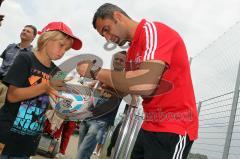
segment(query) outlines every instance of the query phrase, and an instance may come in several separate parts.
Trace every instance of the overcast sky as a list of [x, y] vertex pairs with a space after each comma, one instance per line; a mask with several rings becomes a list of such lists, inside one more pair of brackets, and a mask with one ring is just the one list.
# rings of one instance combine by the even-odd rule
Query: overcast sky
[[139, 21], [143, 18], [150, 20], [163, 22], [178, 31], [185, 41], [189, 56], [195, 56], [209, 44], [215, 40], [237, 22], [240, 20], [240, 0], [157, 0], [127, 0], [116, 1], [94, 0], [22, 0], [5, 0], [0, 9], [0, 13], [6, 16], [0, 29], [0, 53], [4, 50], [9, 43], [19, 42], [19, 34], [24, 25], [29, 24], [36, 25], [39, 30], [48, 23], [52, 21], [62, 21], [68, 24], [76, 35], [82, 39], [83, 43], [83, 48], [78, 52], [71, 50], [65, 57], [65, 59], [78, 53], [92, 53], [101, 57], [104, 62], [104, 66], [108, 66], [112, 54], [120, 49], [118, 48], [112, 51], [107, 51], [102, 48], [106, 41], [93, 29], [91, 22], [94, 12], [100, 5], [106, 2], [117, 4], [129, 14], [135, 20]]

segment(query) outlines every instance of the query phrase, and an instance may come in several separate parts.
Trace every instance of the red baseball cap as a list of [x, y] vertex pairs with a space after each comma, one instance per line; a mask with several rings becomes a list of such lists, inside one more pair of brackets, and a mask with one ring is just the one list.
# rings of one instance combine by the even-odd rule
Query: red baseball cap
[[73, 46], [72, 44], [72, 49], [79, 50], [82, 46], [82, 41], [80, 39], [73, 35], [72, 31], [71, 30], [67, 25], [62, 22], [52, 22], [50, 23], [41, 30], [43, 31], [38, 31], [38, 34], [41, 34], [48, 31], [60, 31], [68, 35], [74, 39]]

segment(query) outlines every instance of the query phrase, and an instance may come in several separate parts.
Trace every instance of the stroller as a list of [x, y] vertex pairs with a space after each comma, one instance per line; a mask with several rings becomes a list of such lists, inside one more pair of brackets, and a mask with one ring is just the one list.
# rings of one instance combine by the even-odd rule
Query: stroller
[[59, 151], [60, 139], [62, 126], [54, 132], [50, 129], [51, 125], [49, 121], [47, 119], [44, 128], [43, 134], [41, 136], [37, 151], [38, 154], [51, 158], [55, 158], [56, 155]]

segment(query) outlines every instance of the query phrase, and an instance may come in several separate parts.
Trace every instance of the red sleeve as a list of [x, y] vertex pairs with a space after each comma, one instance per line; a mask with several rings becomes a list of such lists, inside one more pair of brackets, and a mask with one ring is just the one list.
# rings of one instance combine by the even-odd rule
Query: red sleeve
[[144, 28], [144, 33], [141, 38], [142, 40], [142, 50], [143, 48], [142, 55], [143, 61], [154, 60], [159, 60], [163, 61], [168, 65], [172, 64], [171, 63], [171, 59], [173, 52], [178, 40], [178, 37], [176, 32], [169, 28], [160, 24], [150, 23], [152, 22], [146, 22], [146, 23], [143, 28]]

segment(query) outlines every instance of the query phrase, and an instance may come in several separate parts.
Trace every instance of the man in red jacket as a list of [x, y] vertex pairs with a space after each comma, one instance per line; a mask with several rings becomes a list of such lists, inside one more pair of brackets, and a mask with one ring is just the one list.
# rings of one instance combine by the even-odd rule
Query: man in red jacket
[[129, 42], [130, 46], [127, 53], [126, 64], [126, 72], [118, 72], [107, 69], [102, 69], [92, 70], [92, 61], [86, 61], [79, 63], [77, 69], [80, 75], [94, 78], [109, 86], [114, 88], [123, 95], [130, 94], [142, 96], [143, 100], [142, 104], [144, 109], [145, 117], [131, 156], [132, 159], [177, 159], [179, 158], [186, 159], [194, 140], [198, 138], [198, 116], [190, 71], [189, 63], [186, 49], [183, 41], [179, 34], [171, 28], [159, 22], [153, 22], [143, 19], [139, 22], [135, 21], [128, 16], [122, 9], [115, 5], [107, 3], [99, 7], [93, 18], [93, 26], [101, 36], [110, 41], [122, 46]]

